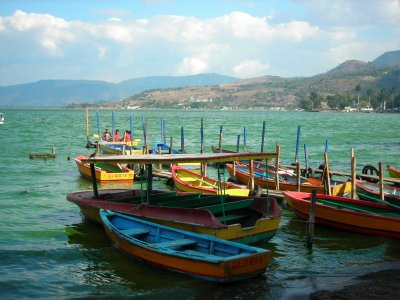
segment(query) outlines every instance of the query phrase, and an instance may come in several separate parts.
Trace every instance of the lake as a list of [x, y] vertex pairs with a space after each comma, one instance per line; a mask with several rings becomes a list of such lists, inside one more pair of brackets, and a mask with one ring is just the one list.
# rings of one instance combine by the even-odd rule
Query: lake
[[[46, 109], [30, 109], [13, 110], [2, 110], [7, 122], [0, 126], [0, 146], [2, 157], [0, 161], [1, 188], [0, 193], [0, 298], [5, 299], [44, 298], [126, 298], [149, 299], [307, 299], [309, 293], [316, 290], [338, 287], [349, 282], [356, 275], [400, 265], [400, 241], [384, 237], [342, 232], [317, 225], [315, 231], [313, 250], [305, 248], [306, 224], [285, 210], [277, 235], [269, 241], [256, 245], [272, 251], [272, 259], [266, 273], [252, 280], [228, 285], [215, 284], [154, 268], [131, 259], [112, 247], [101, 227], [84, 220], [78, 207], [66, 200], [66, 194], [72, 191], [91, 188], [91, 183], [81, 178], [74, 161], [74, 156], [91, 154], [95, 150], [86, 148], [86, 119], [84, 110]], [[350, 149], [354, 147], [358, 172], [368, 163], [377, 167], [379, 162], [400, 167], [400, 114], [350, 113], [328, 112], [324, 113], [253, 111], [171, 110], [149, 110], [137, 111], [119, 110], [114, 112], [114, 127], [122, 132], [130, 127], [130, 117], [132, 117], [133, 136], [143, 140], [142, 119], [148, 120], [150, 145], [160, 139], [161, 119], [166, 120], [166, 137], [173, 137], [174, 147], [180, 148], [182, 126], [185, 134], [185, 148], [188, 153], [198, 153], [200, 149], [200, 123], [204, 122], [204, 150], [209, 153], [211, 145], [218, 146], [219, 132], [222, 125], [224, 147], [235, 149], [238, 135], [243, 149], [243, 132], [246, 127], [246, 149], [260, 152], [264, 120], [266, 125], [264, 151], [274, 152], [276, 143], [281, 144], [281, 162], [291, 164], [295, 157], [297, 129], [301, 128], [298, 160], [304, 165], [304, 144], [308, 146], [308, 165], [317, 168], [324, 160], [324, 150], [327, 142], [330, 164], [333, 170], [350, 172]], [[100, 110], [98, 114], [101, 131], [112, 128], [112, 111]], [[29, 153], [50, 153], [53, 144], [56, 148], [57, 159], [43, 160], [29, 160]], [[96, 111], [89, 111], [90, 136], [97, 132]], [[154, 186], [166, 188], [164, 180], [158, 180]]]

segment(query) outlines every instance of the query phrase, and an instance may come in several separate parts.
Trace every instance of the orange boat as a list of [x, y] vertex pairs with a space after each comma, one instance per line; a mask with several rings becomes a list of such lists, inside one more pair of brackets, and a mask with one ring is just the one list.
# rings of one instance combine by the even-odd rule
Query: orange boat
[[[400, 210], [385, 204], [337, 196], [332, 196], [317, 194], [315, 209], [315, 222], [317, 223], [344, 230], [357, 232], [376, 235], [381, 235], [396, 238], [400, 238]], [[286, 203], [294, 212], [298, 216], [303, 219], [308, 219], [311, 203], [311, 193], [286, 191], [283, 192]]]
[[400, 178], [400, 169], [394, 167], [390, 165], [387, 165], [387, 169], [390, 176], [391, 177], [396, 178]]
[[[110, 182], [133, 182], [134, 178], [134, 171], [126, 167], [122, 166], [118, 163], [108, 162], [99, 162], [94, 165], [96, 181], [101, 183]], [[88, 179], [92, 179], [92, 176], [90, 166], [88, 163], [83, 163], [82, 160], [89, 158], [86, 156], [77, 156], [75, 159], [78, 169], [82, 177]]]
[[224, 240], [211, 236], [198, 234], [168, 227], [110, 211], [101, 210], [100, 214], [106, 233], [117, 248], [131, 256], [158, 267], [211, 281], [222, 282], [221, 283], [239, 281], [256, 276], [265, 272], [270, 258], [270, 251], [265, 249], [250, 246]]
[[[268, 189], [276, 189], [275, 174], [272, 172], [265, 173], [265, 169], [258, 168], [254, 168], [254, 184], [266, 189], [268, 181]], [[242, 184], [249, 185], [250, 177], [248, 166], [239, 163], [235, 165], [235, 171], [233, 164], [225, 164], [230, 176]], [[284, 191], [297, 191], [297, 178], [295, 174], [281, 173], [279, 175], [279, 190]], [[310, 192], [315, 189], [319, 193], [324, 193], [324, 187], [321, 181], [317, 179], [301, 177], [300, 180], [300, 190], [304, 192]], [[341, 181], [331, 180], [331, 195], [342, 195], [351, 192], [351, 183]]]

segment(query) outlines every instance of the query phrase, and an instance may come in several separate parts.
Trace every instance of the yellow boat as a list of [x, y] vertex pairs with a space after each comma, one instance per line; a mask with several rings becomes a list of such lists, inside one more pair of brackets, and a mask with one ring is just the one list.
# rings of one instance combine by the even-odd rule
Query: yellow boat
[[[124, 167], [117, 163], [96, 163], [94, 167], [96, 180], [98, 182], [104, 183], [105, 182], [133, 182], [134, 178], [134, 171], [128, 168]], [[92, 176], [90, 166], [88, 163], [83, 163], [82, 160], [89, 158], [86, 156], [79, 156], [75, 158], [78, 169], [82, 177], [88, 179], [92, 179]]]
[[249, 196], [250, 190], [241, 186], [231, 183], [227, 182], [223, 182], [219, 183], [218, 181], [213, 179], [191, 171], [176, 165], [172, 165], [172, 176], [174, 183], [176, 189], [181, 191], [188, 192], [199, 192], [203, 194], [224, 194], [236, 196]]

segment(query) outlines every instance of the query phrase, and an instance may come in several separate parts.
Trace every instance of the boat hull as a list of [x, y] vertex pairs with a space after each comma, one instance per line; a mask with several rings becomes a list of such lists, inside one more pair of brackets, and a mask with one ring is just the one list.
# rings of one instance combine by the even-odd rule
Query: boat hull
[[[155, 242], [156, 239], [151, 243], [142, 238], [140, 240], [131, 236], [124, 235], [122, 230], [116, 229], [107, 218], [106, 212], [101, 211], [101, 215], [106, 233], [116, 247], [129, 255], [146, 262], [155, 266], [212, 281], [221, 282], [230, 282], [242, 280], [256, 276], [265, 272], [270, 256], [270, 252], [266, 250], [252, 247], [245, 253], [246, 248], [242, 249], [243, 245], [219, 240], [212, 237], [202, 236], [179, 230], [175, 233], [183, 238], [176, 240], [169, 241], [169, 245], [175, 245], [183, 239], [190, 242], [192, 241], [198, 244], [214, 243], [216, 248], [221, 249], [224, 245], [231, 248], [236, 247], [241, 251], [243, 251], [243, 255], [221, 256], [217, 256], [217, 253], [212, 254], [208, 254], [198, 251], [199, 247], [186, 250], [182, 247], [175, 247], [171, 249], [167, 246], [163, 246], [167, 242]], [[173, 234], [168, 232], [169, 228], [164, 226], [158, 225], [158, 232], [161, 232], [157, 238], [161, 240], [166, 233]], [[119, 224], [125, 228], [130, 229], [122, 220], [117, 220]], [[126, 216], [118, 215], [119, 218], [130, 218]]]
[[250, 190], [246, 188], [233, 184], [225, 182], [221, 182], [222, 189], [218, 189], [218, 181], [202, 175], [174, 165], [172, 168], [172, 177], [174, 181], [175, 189], [186, 192], [199, 192], [205, 194], [224, 194], [236, 196], [249, 196]]
[[[357, 193], [361, 199], [368, 200], [368, 197], [372, 198], [376, 199], [380, 199], [380, 185], [378, 184], [373, 183], [365, 181], [357, 181], [356, 184]], [[383, 190], [384, 196], [384, 200], [393, 204], [400, 206], [400, 188], [398, 188], [390, 186], [385, 186], [384, 184]], [[364, 197], [365, 194], [367, 197]]]
[[[110, 182], [129, 182], [133, 183], [134, 179], [134, 171], [125, 167], [119, 166], [116, 164], [96, 164], [95, 167], [95, 171], [96, 181], [103, 183]], [[75, 160], [78, 170], [82, 177], [87, 179], [92, 180], [92, 176], [90, 166], [91, 165], [82, 163], [81, 160], [88, 157], [82, 156], [77, 156]]]
[[[244, 172], [237, 168], [236, 168], [234, 172], [233, 164], [226, 164], [226, 167], [230, 176], [242, 184], [248, 185], [250, 181], [250, 176], [248, 172]], [[331, 195], [342, 195], [351, 192], [351, 182], [339, 182], [335, 185], [336, 182], [332, 182], [331, 189]], [[277, 188], [275, 180], [271, 178], [267, 179], [256, 176], [254, 176], [254, 184], [259, 186], [262, 188], [266, 188], [271, 189], [275, 190]], [[310, 193], [315, 189], [319, 194], [323, 194], [325, 189], [323, 185], [316, 185], [308, 182], [300, 183], [300, 191]], [[291, 181], [279, 181], [279, 190], [284, 191], [297, 191], [297, 185], [294, 179]], [[288, 174], [282, 175], [284, 176], [294, 178], [294, 177]]]
[[[326, 200], [335, 203], [339, 207], [332, 206], [317, 202], [315, 208], [315, 223], [322, 224], [332, 227], [344, 230], [369, 234], [386, 236], [396, 238], [400, 238], [400, 214], [394, 209], [382, 204], [375, 203], [336, 196], [317, 195], [318, 199]], [[287, 204], [301, 219], [308, 219], [311, 203], [310, 199], [311, 195], [309, 193], [295, 192], [283, 192]], [[386, 210], [392, 217], [366, 212], [369, 210]], [[349, 205], [358, 205], [360, 208], [356, 210], [348, 209]]]
[[[79, 206], [84, 217], [100, 224], [99, 209], [106, 209], [130, 215], [168, 226], [201, 234], [206, 234], [227, 240], [231, 240], [245, 244], [268, 240], [274, 236], [279, 226], [281, 215], [280, 209], [276, 200], [272, 198], [267, 203], [265, 199], [259, 198], [255, 198], [257, 202], [254, 209], [263, 214], [248, 226], [244, 226], [240, 223], [226, 225], [222, 223], [211, 213], [207, 209], [170, 207], [165, 206], [136, 203], [122, 202], [121, 199], [126, 199], [136, 196], [140, 194], [140, 190], [122, 189], [108, 189], [104, 190], [99, 190], [99, 198], [94, 198], [93, 191], [90, 190], [68, 193], [67, 200], [74, 203]], [[191, 193], [177, 193], [180, 195], [186, 195]], [[156, 191], [161, 193], [171, 192], [169, 191]]]
[[387, 164], [387, 169], [390, 177], [396, 178], [400, 178], [400, 169], [396, 168], [392, 167], [394, 166], [388, 165]]

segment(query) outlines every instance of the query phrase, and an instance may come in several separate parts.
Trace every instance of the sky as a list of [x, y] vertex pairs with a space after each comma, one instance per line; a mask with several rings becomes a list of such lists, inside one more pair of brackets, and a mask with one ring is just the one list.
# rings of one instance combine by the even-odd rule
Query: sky
[[347, 60], [355, 59], [367, 62], [375, 59], [383, 53], [400, 49], [400, 0], [202, 0], [0, 0], [0, 86], [14, 85], [50, 79], [84, 80], [102, 80], [117, 83], [128, 79], [152, 76], [183, 76], [204, 73], [215, 73], [244, 79], [269, 75], [286, 77], [311, 76], [326, 72]]

